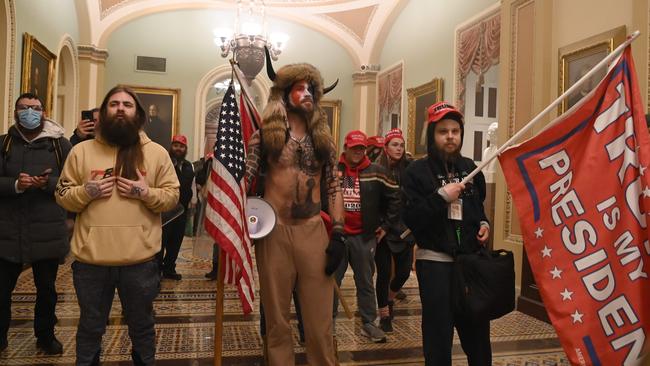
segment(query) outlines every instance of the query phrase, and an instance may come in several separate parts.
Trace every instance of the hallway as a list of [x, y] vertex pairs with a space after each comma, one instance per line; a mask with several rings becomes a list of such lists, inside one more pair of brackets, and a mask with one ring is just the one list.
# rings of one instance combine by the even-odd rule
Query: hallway
[[[216, 281], [208, 281], [202, 276], [212, 268], [208, 256], [211, 250], [209, 241], [186, 238], [178, 262], [178, 270], [183, 276], [182, 281], [163, 280], [160, 294], [154, 304], [156, 315], [158, 365], [213, 365], [213, 352], [214, 309]], [[70, 263], [70, 259], [59, 270], [57, 285], [59, 293], [56, 334], [64, 347], [63, 356], [46, 356], [37, 350], [32, 329], [35, 294], [31, 271], [23, 271], [13, 296], [12, 321], [8, 336], [9, 346], [0, 356], [0, 365], [70, 365], [74, 363], [75, 332], [78, 319], [78, 308], [72, 284]], [[337, 323], [337, 336], [341, 365], [422, 365], [423, 361], [421, 352], [420, 307], [416, 280], [413, 274], [405, 286], [406, 299], [396, 304], [395, 332], [388, 335], [388, 343], [374, 344], [362, 336], [354, 322], [345, 318], [342, 308]], [[551, 326], [518, 312], [514, 312], [492, 323], [491, 335], [495, 366], [569, 365]], [[259, 334], [259, 314], [255, 312], [247, 318], [241, 315], [240, 305], [235, 289], [227, 287], [224, 304], [224, 326], [223, 365], [262, 365], [261, 338]], [[130, 365], [130, 344], [126, 326], [122, 321], [120, 301], [116, 295], [104, 340], [102, 358], [104, 365]], [[351, 270], [349, 270], [341, 290], [354, 311], [356, 305]], [[454, 344], [454, 366], [468, 364], [456, 338]], [[300, 346], [296, 326], [294, 334], [298, 364], [305, 364], [304, 347]]]

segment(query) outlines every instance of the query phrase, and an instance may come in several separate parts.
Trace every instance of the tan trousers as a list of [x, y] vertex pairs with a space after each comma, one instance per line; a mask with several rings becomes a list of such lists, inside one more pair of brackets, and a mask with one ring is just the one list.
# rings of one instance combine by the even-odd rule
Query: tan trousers
[[335, 362], [332, 333], [332, 322], [333, 280], [325, 275], [326, 253], [328, 238], [324, 224], [321, 219], [295, 226], [278, 224], [269, 235], [256, 243], [255, 248], [259, 277], [261, 298], [266, 318], [266, 339], [270, 366], [290, 366], [295, 364], [294, 358], [292, 332], [290, 325], [290, 304], [294, 287], [297, 292], [301, 307], [306, 341], [307, 361], [310, 366], [334, 366]]

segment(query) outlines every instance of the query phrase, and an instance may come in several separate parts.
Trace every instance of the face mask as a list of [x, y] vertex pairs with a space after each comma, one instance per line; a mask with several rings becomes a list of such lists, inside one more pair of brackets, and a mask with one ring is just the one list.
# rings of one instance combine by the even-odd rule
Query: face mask
[[41, 122], [42, 112], [40, 111], [36, 111], [30, 108], [29, 109], [18, 111], [18, 121], [21, 126], [29, 130], [32, 130], [40, 126]]

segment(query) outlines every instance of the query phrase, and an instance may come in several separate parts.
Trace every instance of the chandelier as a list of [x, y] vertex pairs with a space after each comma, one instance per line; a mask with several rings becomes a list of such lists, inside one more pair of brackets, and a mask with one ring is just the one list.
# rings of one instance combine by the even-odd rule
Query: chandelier
[[265, 65], [265, 56], [264, 47], [268, 48], [271, 58], [277, 60], [289, 37], [282, 33], [274, 33], [267, 37], [267, 26], [265, 16], [265, 5], [263, 0], [249, 0], [245, 10], [243, 0], [238, 0], [234, 31], [227, 28], [218, 28], [213, 30], [215, 44], [220, 47], [222, 57], [227, 58], [232, 51], [232, 56], [237, 63], [250, 84]]

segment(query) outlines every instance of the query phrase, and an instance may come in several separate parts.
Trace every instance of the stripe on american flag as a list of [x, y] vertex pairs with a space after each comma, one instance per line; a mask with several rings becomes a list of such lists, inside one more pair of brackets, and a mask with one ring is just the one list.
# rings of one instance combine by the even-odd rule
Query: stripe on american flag
[[254, 294], [253, 271], [251, 253], [251, 243], [247, 230], [245, 214], [246, 196], [245, 182], [243, 178], [245, 169], [245, 152], [240, 117], [232, 83], [226, 92], [222, 103], [210, 176], [207, 187], [208, 193], [205, 223], [206, 230], [212, 237], [222, 250], [220, 262], [224, 269], [224, 283], [237, 285], [244, 314], [252, 312]]

